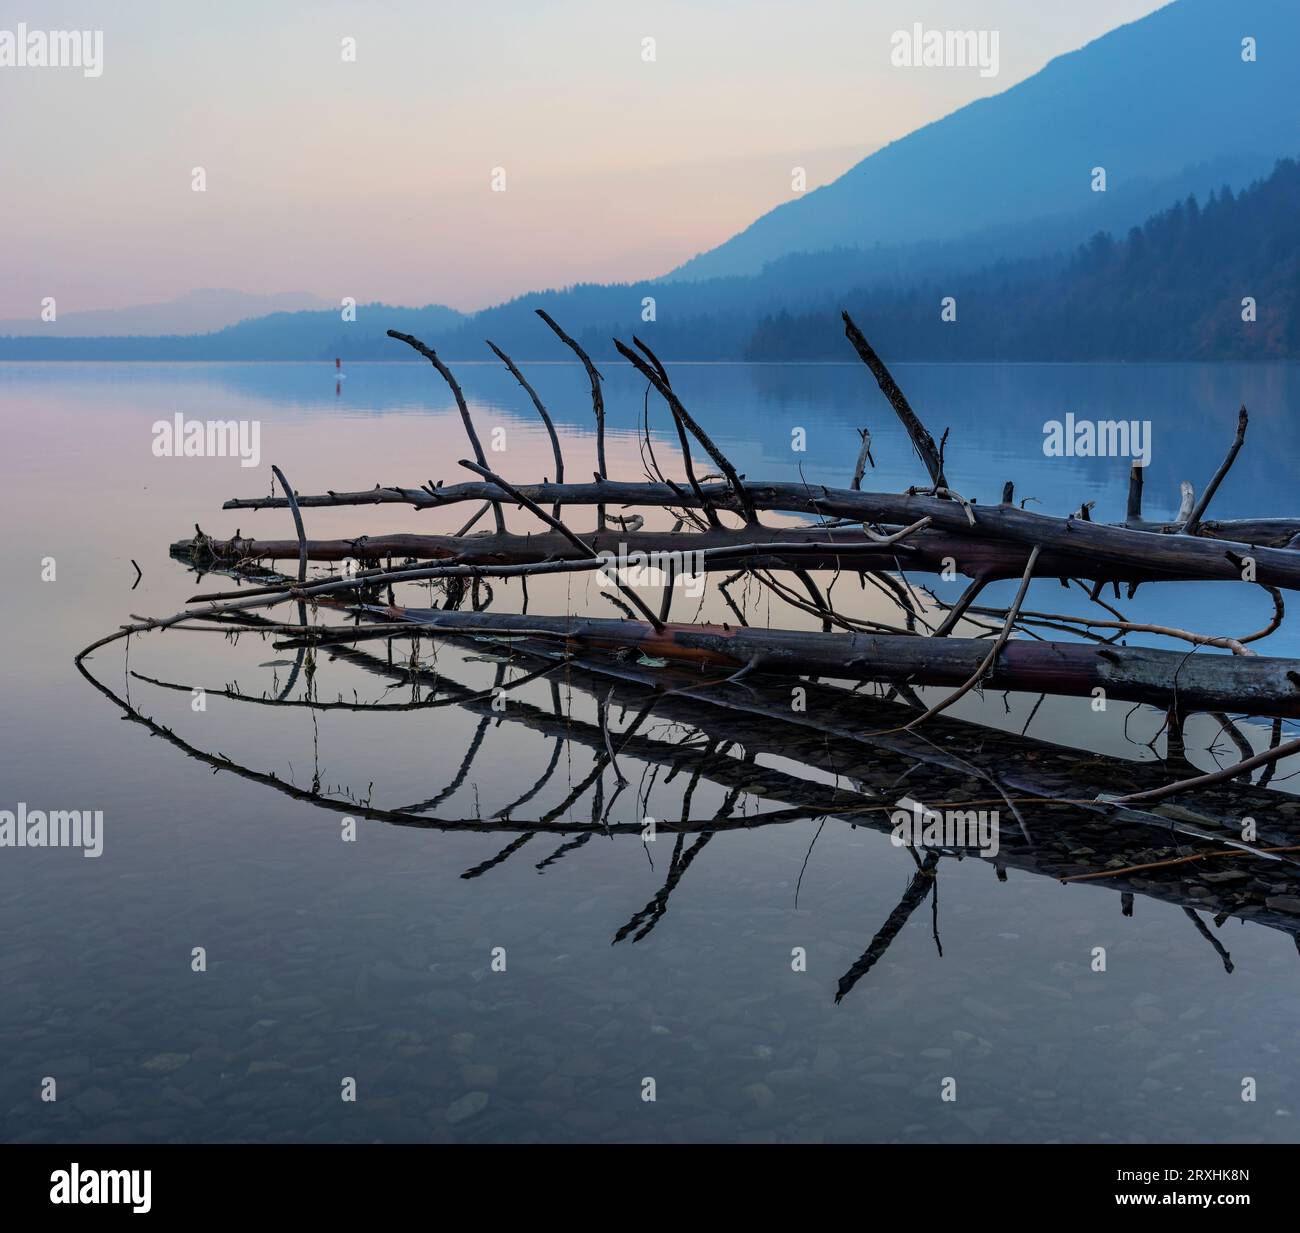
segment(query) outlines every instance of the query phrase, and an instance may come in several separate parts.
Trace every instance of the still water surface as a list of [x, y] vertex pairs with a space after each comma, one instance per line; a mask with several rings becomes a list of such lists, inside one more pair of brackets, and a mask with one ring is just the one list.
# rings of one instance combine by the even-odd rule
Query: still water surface
[[[166, 551], [194, 531], [292, 536], [285, 511], [221, 513], [224, 498], [266, 492], [273, 461], [301, 492], [456, 479], [466, 448], [450, 398], [424, 364], [353, 365], [340, 389], [321, 365], [9, 365], [0, 365], [5, 492], [2, 807], [103, 809], [104, 855], [0, 849], [0, 1127], [4, 1140], [861, 1141], [1294, 1139], [1300, 1110], [1300, 955], [1285, 932], [1230, 920], [1217, 934], [1233, 957], [1231, 974], [1178, 906], [1141, 898], [1127, 918], [1114, 891], [1012, 871], [1003, 883], [979, 860], [943, 864], [935, 943], [928, 903], [840, 1005], [835, 986], [891, 913], [915, 869], [909, 856], [872, 829], [812, 820], [718, 834], [695, 854], [648, 934], [616, 936], [663, 887], [672, 844], [595, 837], [554, 857], [565, 838], [540, 833], [484, 869], [518, 834], [446, 832], [360, 822], [357, 843], [341, 842], [340, 815], [200, 762], [134, 722], [73, 668], [74, 651], [137, 614], [168, 615], [196, 591], [229, 589], [220, 575], [200, 583]], [[1124, 461], [1044, 458], [1042, 424], [1053, 417], [1136, 418], [1153, 422], [1147, 515], [1172, 515], [1181, 478], [1201, 484], [1220, 461], [1242, 401], [1252, 409], [1251, 439], [1214, 506], [1218, 517], [1295, 513], [1293, 473], [1300, 431], [1300, 368], [1283, 366], [907, 366], [896, 374], [935, 434], [949, 427], [948, 475], [964, 494], [995, 502], [1006, 479], [1053, 514], [1096, 500], [1095, 519], [1123, 516]], [[588, 775], [600, 751], [509, 719], [488, 726], [465, 775], [455, 783], [481, 717], [458, 706], [374, 713], [248, 705], [209, 694], [207, 711], [141, 677], [258, 695], [283, 689], [292, 656], [259, 639], [175, 631], [108, 647], [87, 664], [112, 691], [195, 747], [330, 795], [396, 809], [439, 796], [436, 817], [489, 819], [556, 767], [517, 818], [555, 810]], [[747, 475], [845, 483], [865, 424], [878, 465], [867, 486], [900, 489], [923, 477], [889, 410], [861, 366], [681, 366], [674, 378], [682, 397]], [[489, 366], [458, 366], [481, 433], [504, 426], [508, 449], [490, 460], [514, 480], [553, 473], [548, 442], [509, 375]], [[1271, 605], [1257, 588], [1147, 587], [1126, 610], [1188, 627], [1238, 633], [1264, 625]], [[151, 425], [175, 414], [260, 420], [262, 463], [153, 457]], [[1158, 716], [1093, 718], [1083, 702], [1044, 705], [1033, 735], [1145, 760]], [[571, 477], [594, 465], [585, 379], [573, 365], [528, 368], [562, 430]], [[388, 508], [305, 511], [311, 536], [455, 529], [473, 508], [431, 513]], [[631, 784], [608, 817], [680, 816], [686, 782], [625, 753], [619, 761]], [[611, 472], [635, 479], [643, 386], [607, 364]], [[402, 702], [412, 693], [342, 660], [321, 660], [314, 683], [320, 697]], [[531, 587], [532, 611], [614, 613], [587, 578]], [[436, 668], [471, 691], [492, 686], [492, 655], [442, 646]], [[955, 713], [1019, 730], [1034, 700], [990, 696]], [[1189, 729], [1189, 756], [1205, 767], [1234, 755], [1210, 721]], [[703, 776], [690, 815], [711, 817], [728, 793]], [[597, 713], [590, 693], [559, 689], [565, 714], [589, 723]], [[552, 683], [539, 679], [511, 696], [549, 710]], [[1034, 589], [1040, 608], [1075, 602], [1053, 582]], [[660, 461], [674, 458], [663, 414], [652, 406]], [[1282, 632], [1259, 649], [1300, 655], [1296, 634]], [[559, 813], [589, 823], [590, 791]], [[730, 807], [757, 816], [767, 806], [746, 794]], [[513, 584], [498, 587], [498, 608], [519, 604]], [[339, 1099], [343, 1077], [356, 1078], [357, 1101]], [[57, 1101], [40, 1101], [45, 1076], [57, 1079]], [[191, 970], [193, 947], [206, 948], [207, 972]], [[790, 450], [795, 427], [807, 429], [807, 452]], [[1256, 1079], [1258, 1100], [1241, 1100], [1243, 1078]], [[772, 621], [803, 623], [773, 603]], [[684, 737], [653, 718], [647, 732]]]

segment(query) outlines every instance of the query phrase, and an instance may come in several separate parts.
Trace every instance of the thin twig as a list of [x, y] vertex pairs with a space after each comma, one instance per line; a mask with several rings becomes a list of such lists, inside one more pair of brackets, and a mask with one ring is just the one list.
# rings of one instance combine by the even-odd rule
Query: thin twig
[[1158, 788], [1118, 797], [1107, 797], [1107, 804], [1126, 804], [1141, 801], [1154, 801], [1183, 792], [1191, 791], [1232, 779], [1257, 767], [1271, 765], [1300, 751], [1300, 737], [1273, 747], [1235, 764], [1212, 772], [1168, 784]]
[[[590, 559], [601, 560], [600, 555], [584, 541], [577, 536], [560, 520], [552, 517], [533, 501], [485, 466], [460, 459], [459, 465], [480, 475], [499, 487], [521, 505], [561, 534], [575, 547]], [[636, 593], [619, 579], [615, 578], [615, 585], [642, 613], [658, 632], [662, 632], [664, 624]]]
[[911, 729], [947, 709], [977, 685], [984, 675], [993, 664], [1010, 637], [1017, 614], [1028, 590], [1034, 567], [1041, 550], [1036, 545], [1031, 551], [1017, 592], [1001, 631], [981, 665], [966, 682], [946, 698], [904, 726], [904, 730]]

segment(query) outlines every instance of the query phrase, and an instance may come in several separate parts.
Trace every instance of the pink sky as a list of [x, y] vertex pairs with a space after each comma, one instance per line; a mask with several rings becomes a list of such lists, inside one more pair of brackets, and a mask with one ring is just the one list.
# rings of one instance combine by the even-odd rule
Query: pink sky
[[[103, 29], [104, 72], [91, 80], [76, 69], [0, 68], [0, 154], [7, 172], [0, 213], [5, 275], [0, 282], [0, 318], [37, 318], [43, 296], [56, 296], [60, 313], [165, 300], [198, 287], [312, 292], [334, 303], [342, 297], [474, 309], [533, 288], [658, 275], [727, 238], [790, 195], [791, 168], [805, 166], [809, 188], [830, 181], [872, 150], [978, 97], [1003, 91], [1054, 57], [1161, 6], [1156, 0], [1092, 0], [1086, 5], [1047, 5], [1038, 0], [806, 0], [659, 0], [652, 4], [549, 0], [455, 3], [227, 2], [220, 5], [51, 3], [24, 7], [0, 0], [0, 29]], [[930, 28], [998, 30], [1001, 73], [992, 79], [966, 69], [905, 70], [889, 65], [890, 35], [919, 21]], [[191, 169], [205, 168], [207, 192], [191, 191]], [[343, 62], [343, 38], [356, 38], [356, 62]], [[490, 190], [496, 167], [506, 170], [506, 192]], [[655, 60], [642, 59], [646, 37], [655, 39]]]

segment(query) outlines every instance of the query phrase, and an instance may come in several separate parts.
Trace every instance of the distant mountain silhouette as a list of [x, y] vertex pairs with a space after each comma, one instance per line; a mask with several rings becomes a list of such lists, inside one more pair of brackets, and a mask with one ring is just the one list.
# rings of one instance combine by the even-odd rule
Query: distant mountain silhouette
[[[1180, 0], [1144, 18], [1112, 31], [1079, 50], [1053, 60], [1038, 73], [997, 96], [979, 100], [871, 154], [831, 184], [776, 207], [736, 236], [679, 267], [667, 278], [692, 280], [759, 273], [765, 264], [795, 252], [956, 240], [984, 235], [977, 261], [1032, 255], [1103, 229], [1122, 231], [1164, 203], [1193, 192], [1202, 197], [1225, 180], [1237, 189], [1260, 172], [1259, 155], [1270, 161], [1300, 148], [1294, 49], [1300, 45], [1300, 5], [1293, 0]], [[1246, 156], [1240, 175], [1224, 175], [1219, 160]], [[1257, 40], [1257, 62], [1242, 62], [1242, 38]], [[1106, 168], [1106, 192], [1091, 191], [1092, 168]], [[992, 251], [986, 242], [1001, 230], [1004, 251]], [[1188, 175], [1195, 164], [1207, 164], [1203, 176]]]
[[[535, 317], [537, 307], [548, 309], [601, 361], [613, 357], [612, 336], [642, 336], [665, 358], [677, 360], [848, 360], [839, 312], [847, 307], [882, 352], [895, 359], [1010, 360], [1300, 359], [1300, 163], [1286, 158], [1268, 176], [1236, 194], [1227, 184], [1209, 193], [1203, 206], [1190, 194], [1119, 238], [1101, 231], [1071, 252], [993, 263], [974, 271], [906, 276], [906, 261], [884, 277], [879, 254], [851, 250], [785, 257], [754, 278], [717, 279], [697, 284], [585, 286], [527, 295], [469, 317], [439, 305], [417, 309], [375, 304], [358, 306], [356, 323], [343, 324], [337, 311], [270, 314], [207, 335], [154, 337], [0, 338], [0, 359], [252, 360], [415, 359], [414, 353], [384, 335], [389, 326], [418, 334], [450, 360], [490, 359], [483, 340], [490, 337], [520, 360], [571, 360], [571, 355]], [[642, 295], [657, 296], [656, 321], [640, 320]], [[956, 320], [942, 320], [941, 302], [951, 296]], [[1254, 300], [1255, 321], [1243, 321], [1243, 301]]]
[[[1300, 43], [1300, 0], [1179, 0], [1144, 19], [1113, 31], [1001, 94], [972, 104], [874, 153], [834, 183], [771, 211], [730, 241], [662, 278], [532, 292], [468, 316], [437, 304], [418, 309], [366, 304], [345, 324], [337, 311], [277, 312], [198, 336], [174, 320], [163, 337], [57, 337], [58, 330], [22, 325], [24, 337], [0, 338], [0, 359], [256, 360], [418, 358], [384, 334], [389, 326], [417, 334], [449, 360], [489, 360], [488, 337], [519, 361], [570, 360], [572, 355], [534, 316], [544, 307], [598, 359], [614, 355], [610, 336], [640, 335], [666, 359], [843, 358], [837, 310], [847, 302], [883, 322], [897, 355], [1019, 358], [1300, 356], [1295, 340], [1295, 285], [1278, 284], [1278, 271], [1293, 269], [1294, 229], [1271, 205], [1293, 191], [1287, 176], [1248, 198], [1261, 206], [1258, 218], [1221, 189], [1236, 193], [1300, 151], [1300, 80], [1293, 51]], [[1194, 195], [1208, 214], [1266, 231], [1257, 243], [1196, 231], [1206, 220], [1186, 222], [1210, 248], [1151, 247], [1179, 265], [1164, 272], [1138, 260], [1094, 269], [1088, 265], [1135, 242], [1093, 241], [1086, 259], [1075, 251], [1098, 232], [1116, 237]], [[1258, 296], [1261, 328], [1245, 332], [1225, 323], [1244, 294]], [[1088, 283], [1127, 328], [1111, 331], [1079, 288]], [[959, 297], [959, 324], [940, 325], [937, 304], [945, 294]], [[1144, 314], [1157, 287], [1167, 299], [1165, 316]], [[1256, 39], [1257, 62], [1241, 60], [1245, 37]], [[1096, 166], [1106, 170], [1106, 192], [1091, 190]], [[121, 314], [107, 328], [126, 335]]]
[[51, 337], [80, 337], [140, 334], [193, 334], [208, 333], [250, 318], [278, 312], [328, 308], [329, 304], [318, 296], [306, 293], [255, 294], [225, 289], [198, 289], [170, 301], [108, 310], [66, 311], [62, 305], [54, 322], [41, 321], [38, 313], [27, 319], [0, 320], [0, 335], [22, 335], [39, 334]]
[[398, 345], [383, 337], [385, 330], [395, 324], [430, 337], [440, 336], [467, 319], [459, 311], [440, 305], [411, 308], [374, 303], [356, 306], [356, 322], [344, 323], [338, 307], [320, 311], [278, 312], [245, 320], [212, 333], [59, 338], [51, 336], [0, 337], [0, 359], [51, 360], [310, 360], [330, 358], [407, 358], [393, 353]]

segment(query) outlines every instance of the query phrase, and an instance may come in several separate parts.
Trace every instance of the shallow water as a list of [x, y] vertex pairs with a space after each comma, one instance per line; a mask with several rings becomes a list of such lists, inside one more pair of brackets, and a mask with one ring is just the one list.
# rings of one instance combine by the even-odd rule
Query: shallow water
[[[353, 365], [340, 387], [317, 365], [0, 365], [6, 504], [1, 807], [102, 809], [104, 854], [0, 848], [0, 1132], [6, 1140], [1257, 1140], [1292, 1140], [1300, 1107], [1300, 959], [1287, 933], [1233, 920], [1213, 932], [1232, 954], [1231, 974], [1178, 906], [1140, 897], [1128, 918], [1115, 891], [950, 859], [940, 867], [937, 950], [928, 902], [841, 1004], [835, 987], [892, 912], [916, 867], [882, 833], [808, 819], [687, 839], [691, 860], [649, 933], [610, 942], [663, 887], [673, 841], [596, 836], [550, 860], [566, 839], [539, 833], [484, 870], [519, 835], [358, 824], [356, 843], [341, 839], [341, 815], [199, 761], [124, 714], [74, 669], [74, 651], [137, 614], [168, 615], [196, 591], [229, 589], [220, 575], [199, 582], [166, 552], [194, 530], [291, 537], [285, 511], [221, 513], [224, 498], [267, 492], [272, 461], [304, 492], [457, 479], [466, 448], [452, 403], [424, 364]], [[1252, 408], [1249, 443], [1213, 506], [1218, 517], [1292, 513], [1300, 370], [1293, 366], [909, 366], [896, 375], [936, 435], [948, 426], [948, 475], [966, 495], [996, 502], [1005, 480], [1055, 514], [1095, 500], [1094, 519], [1121, 517], [1128, 469], [1124, 460], [1044, 458], [1042, 422], [1064, 416], [1151, 419], [1155, 446], [1146, 481], [1148, 516], [1172, 515], [1181, 478], [1201, 484], [1223, 457], [1239, 402]], [[455, 780], [482, 716], [458, 706], [371, 713], [240, 704], [214, 691], [279, 692], [293, 656], [260, 639], [175, 630], [105, 647], [86, 664], [109, 689], [192, 746], [288, 782], [391, 809], [433, 799]], [[866, 424], [878, 466], [866, 486], [899, 489], [924, 477], [887, 406], [860, 365], [676, 368], [675, 387], [744, 473], [844, 483]], [[552, 777], [516, 818], [544, 815], [585, 779], [600, 751], [517, 721], [512, 701], [550, 709], [551, 679], [521, 685], [435, 817], [493, 818], [557, 760]], [[504, 427], [506, 449], [489, 461], [515, 480], [553, 473], [549, 444], [508, 373], [457, 365], [481, 433]], [[1125, 611], [1195, 629], [1241, 633], [1265, 624], [1271, 605], [1257, 587], [1147, 586]], [[1043, 705], [1033, 735], [1141, 760], [1161, 721], [1149, 711], [1094, 717], [1084, 701]], [[150, 425], [179, 411], [192, 418], [259, 420], [261, 463], [154, 457]], [[527, 366], [562, 429], [570, 477], [594, 465], [585, 378], [571, 365]], [[430, 514], [388, 508], [305, 511], [310, 536], [457, 528], [474, 507]], [[680, 817], [687, 776], [653, 775], [645, 759], [622, 754], [629, 787], [610, 809], [610, 821]], [[637, 478], [642, 384], [606, 365], [612, 474]], [[411, 689], [322, 656], [313, 682], [319, 697], [407, 702]], [[531, 611], [615, 613], [586, 578], [530, 586]], [[492, 655], [441, 647], [436, 670], [473, 690], [492, 686]], [[954, 712], [1019, 731], [1035, 700], [991, 695]], [[1189, 755], [1202, 767], [1236, 756], [1210, 720], [1189, 728]], [[705, 776], [693, 791], [690, 816], [712, 817], [728, 792]], [[578, 724], [596, 718], [592, 695], [559, 686], [562, 709]], [[662, 411], [652, 406], [660, 461], [677, 473]], [[1078, 602], [1047, 582], [1032, 592], [1042, 608]], [[1267, 653], [1300, 654], [1294, 632], [1261, 643]], [[836, 600], [885, 613], [841, 580]], [[559, 815], [591, 822], [590, 790]], [[756, 819], [770, 805], [746, 793], [731, 805]], [[189, 685], [208, 689], [207, 710], [192, 711]], [[519, 604], [512, 584], [497, 587], [498, 608]], [[652, 715], [646, 733], [684, 736]], [[192, 948], [206, 948], [207, 971], [191, 970]], [[356, 1102], [339, 1099], [344, 1077], [356, 1079]], [[791, 451], [792, 429], [803, 427], [807, 452]], [[57, 1080], [57, 1100], [40, 1100], [44, 1078]], [[771, 619], [803, 623], [773, 602]], [[168, 691], [130, 672], [188, 687]]]

